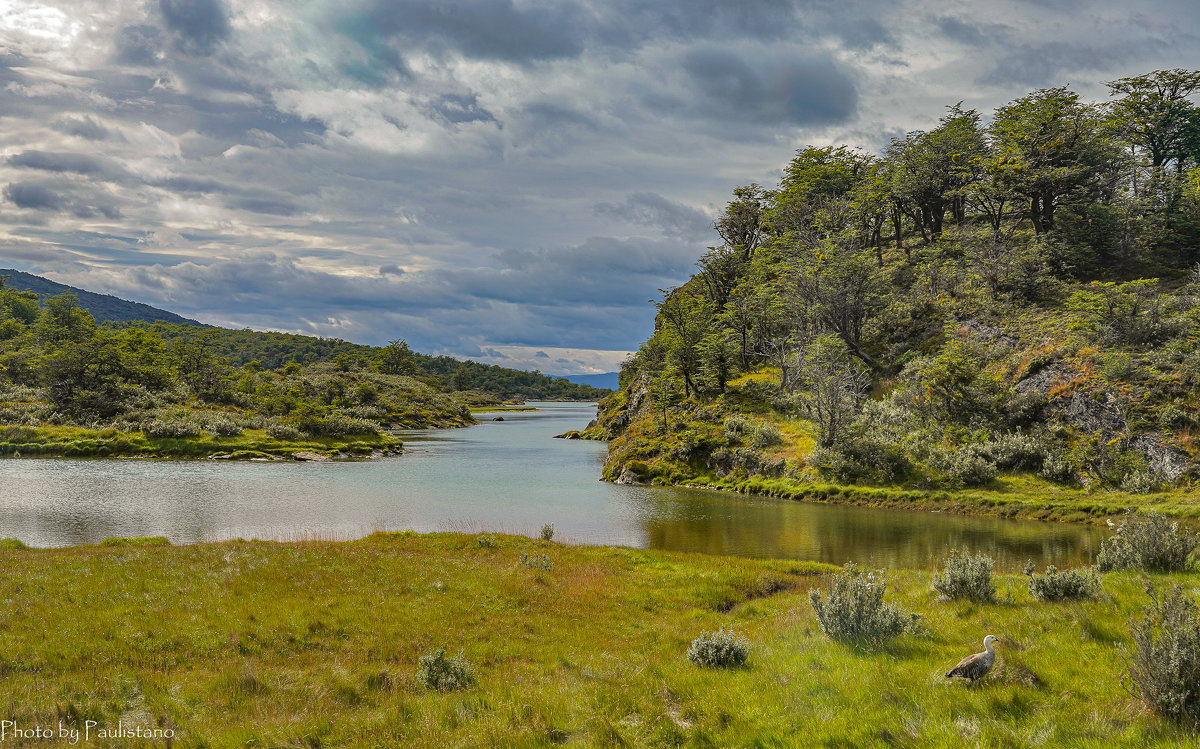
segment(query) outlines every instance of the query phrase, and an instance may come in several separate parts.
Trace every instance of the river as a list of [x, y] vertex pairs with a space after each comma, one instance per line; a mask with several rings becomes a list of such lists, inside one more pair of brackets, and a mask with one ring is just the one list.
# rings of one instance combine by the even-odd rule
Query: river
[[401, 457], [351, 462], [305, 463], [127, 460], [13, 459], [0, 462], [0, 537], [15, 537], [32, 546], [49, 547], [94, 543], [112, 536], [161, 535], [178, 544], [239, 538], [285, 540], [358, 538], [377, 530], [496, 532], [536, 535], [543, 524], [554, 523], [556, 540], [733, 555], [861, 563], [886, 567], [932, 567], [954, 547], [989, 553], [1003, 570], [1019, 570], [1026, 559], [1062, 566], [1091, 563], [1106, 531], [1094, 527], [816, 504], [684, 489], [611, 485], [598, 480], [606, 446], [600, 442], [553, 440], [553, 435], [585, 425], [594, 415], [594, 406], [572, 403], [539, 403], [537, 411], [504, 413], [504, 419], [465, 429], [405, 433], [406, 453]]

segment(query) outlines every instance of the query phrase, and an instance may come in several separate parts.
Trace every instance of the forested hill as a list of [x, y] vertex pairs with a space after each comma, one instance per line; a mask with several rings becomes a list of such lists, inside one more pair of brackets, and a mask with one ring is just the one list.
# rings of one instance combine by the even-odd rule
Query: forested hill
[[201, 323], [168, 311], [137, 302], [129, 301], [110, 295], [95, 293], [52, 281], [42, 277], [11, 269], [0, 269], [0, 278], [4, 278], [6, 287], [16, 290], [34, 292], [43, 299], [68, 292], [76, 295], [80, 307], [88, 311], [97, 322], [116, 321], [138, 321], [153, 322], [158, 321], [193, 326], [207, 327]]
[[1200, 442], [1200, 111], [1200, 71], [1166, 70], [1111, 82], [1109, 99], [1090, 103], [1066, 87], [1034, 91], [986, 114], [952, 105], [932, 129], [912, 131], [876, 154], [844, 146], [804, 147], [785, 165], [779, 185], [738, 187], [714, 226], [721, 241], [701, 257], [697, 274], [659, 300], [655, 332], [621, 371], [623, 391], [603, 402], [598, 435], [614, 438], [605, 475], [629, 481], [688, 482], [785, 493], [802, 486], [867, 484], [884, 491], [977, 488], [1035, 494], [1104, 490], [1130, 496], [1191, 484]]

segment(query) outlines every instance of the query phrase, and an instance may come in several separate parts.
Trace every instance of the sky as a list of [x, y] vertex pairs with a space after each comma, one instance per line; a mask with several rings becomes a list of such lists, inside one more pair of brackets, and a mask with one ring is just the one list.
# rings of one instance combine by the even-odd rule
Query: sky
[[1107, 98], [1104, 81], [1167, 67], [1200, 68], [1200, 19], [1192, 0], [987, 0], [737, 0], [0, 0], [0, 265], [164, 308], [211, 324], [304, 333], [373, 344], [404, 338], [415, 350], [558, 374], [613, 371], [653, 330], [653, 297], [687, 279], [705, 248], [719, 241], [711, 225], [736, 186], [754, 182], [773, 187], [796, 148], [846, 143], [876, 151], [894, 136], [933, 125], [946, 107], [960, 101], [985, 113], [1036, 88], [1068, 85], [1090, 100]]

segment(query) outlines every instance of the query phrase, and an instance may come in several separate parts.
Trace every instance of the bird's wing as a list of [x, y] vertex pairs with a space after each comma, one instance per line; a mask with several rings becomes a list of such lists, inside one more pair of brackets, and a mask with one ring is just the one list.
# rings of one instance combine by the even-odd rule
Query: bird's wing
[[947, 678], [957, 676], [969, 677], [975, 671], [978, 666], [983, 654], [973, 654], [963, 659], [945, 675]]

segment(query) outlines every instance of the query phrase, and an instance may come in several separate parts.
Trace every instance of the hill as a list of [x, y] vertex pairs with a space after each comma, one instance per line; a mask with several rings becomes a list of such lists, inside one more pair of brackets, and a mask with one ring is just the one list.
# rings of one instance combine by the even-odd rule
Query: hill
[[1039, 90], [997, 109], [986, 126], [980, 113], [954, 106], [933, 130], [911, 132], [877, 155], [842, 147], [805, 147], [785, 166], [778, 187], [738, 187], [716, 226], [722, 242], [701, 257], [697, 274], [657, 302], [656, 331], [622, 369], [623, 390], [602, 402], [599, 423], [586, 435], [612, 439], [605, 477], [622, 482], [680, 483], [829, 500], [1083, 519], [1126, 508], [1160, 506], [1181, 515], [1199, 512], [1193, 486], [1200, 446], [1200, 109], [1189, 97], [1200, 88], [1198, 71], [1161, 71], [1113, 83], [1113, 103], [1087, 103], [1066, 88]]
[[86, 310], [99, 322], [158, 321], [200, 327], [209, 327], [199, 322], [143, 303], [125, 300], [114, 296], [92, 292], [52, 281], [42, 277], [11, 269], [0, 269], [0, 277], [4, 278], [6, 286], [16, 290], [33, 292], [45, 298], [71, 292], [76, 295], [82, 308]]
[[609, 372], [611, 373], [564, 375], [560, 377], [574, 383], [611, 390], [617, 390], [619, 386], [619, 373], [615, 372]]

